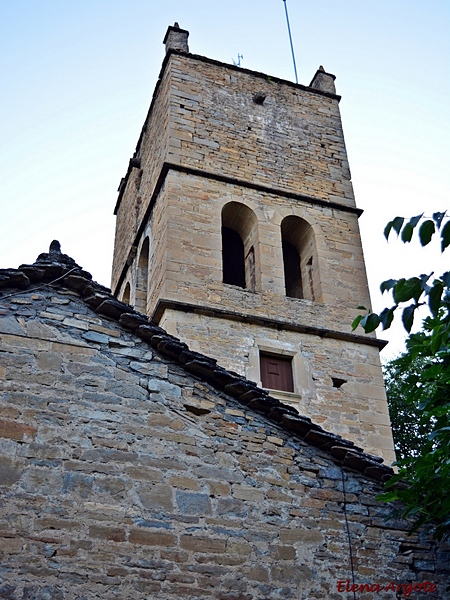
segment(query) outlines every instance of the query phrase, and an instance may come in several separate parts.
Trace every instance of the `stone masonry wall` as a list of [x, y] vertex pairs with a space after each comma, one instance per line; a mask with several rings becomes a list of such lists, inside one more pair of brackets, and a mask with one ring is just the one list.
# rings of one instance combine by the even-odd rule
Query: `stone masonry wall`
[[293, 406], [302, 414], [306, 415], [326, 429], [353, 441], [370, 453], [382, 457], [388, 465], [396, 461], [384, 384], [382, 376], [378, 349], [371, 346], [294, 332], [253, 324], [167, 309], [160, 325], [170, 333], [188, 342], [191, 348], [214, 358], [225, 368], [240, 373], [261, 386], [259, 360], [260, 351], [290, 356], [293, 360], [294, 393], [271, 391], [272, 395]]
[[[135, 156], [140, 162], [141, 172], [137, 188], [133, 171], [118, 208], [112, 281], [114, 291], [136, 233], [136, 224], [141, 223], [155, 189], [156, 182], [164, 162], [240, 179], [248, 182], [354, 207], [354, 199], [337, 98], [323, 95], [313, 90], [291, 84], [195, 56], [171, 53], [164, 63], [150, 112], [143, 129]], [[267, 95], [263, 105], [254, 103], [253, 97], [259, 91]]]
[[[191, 56], [172, 54], [171, 59], [170, 138], [179, 142], [169, 146], [169, 161], [237, 178], [350, 206], [355, 206], [337, 98], [319, 94], [312, 90], [241, 69]], [[262, 105], [254, 102], [253, 97], [258, 91], [266, 96]]]
[[[263, 317], [273, 315], [282, 320], [351, 333], [351, 321], [357, 313], [357, 305], [370, 306], [370, 300], [357, 219], [356, 215], [329, 208], [320, 207], [270, 194], [181, 173], [172, 172], [167, 175], [165, 190], [156, 203], [151, 224], [154, 246], [162, 245], [162, 250], [155, 254], [151, 267], [149, 314], [153, 313], [159, 299], [184, 301], [207, 307], [225, 309]], [[258, 240], [256, 269], [260, 272], [261, 286], [255, 293], [222, 283], [221, 212], [223, 206], [230, 202], [242, 203], [253, 211], [257, 220]], [[314, 301], [287, 298], [285, 291], [280, 223], [283, 218], [292, 215], [305, 219], [313, 228], [317, 250], [318, 262], [312, 266], [319, 271], [321, 295]], [[161, 270], [164, 270], [164, 291], [153, 287], [159, 286]], [[162, 213], [166, 214], [165, 228], [161, 230]]]
[[[445, 599], [445, 554], [427, 538], [407, 537], [405, 522], [385, 521], [389, 508], [375, 501], [380, 485], [367, 477], [336, 465], [330, 455], [313, 447], [185, 371], [108, 318], [92, 312], [75, 292], [43, 286], [34, 291], [2, 293], [0, 300], [0, 544], [1, 550], [0, 597], [19, 600], [147, 599], [170, 600], [212, 598], [223, 600], [249, 600], [298, 598], [337, 599], [350, 597], [337, 589], [339, 580], [351, 580], [349, 535], [356, 582], [369, 585], [428, 581], [436, 586], [435, 597]], [[393, 599], [391, 590], [378, 593], [377, 598]], [[374, 598], [373, 593], [360, 593], [359, 599]]]

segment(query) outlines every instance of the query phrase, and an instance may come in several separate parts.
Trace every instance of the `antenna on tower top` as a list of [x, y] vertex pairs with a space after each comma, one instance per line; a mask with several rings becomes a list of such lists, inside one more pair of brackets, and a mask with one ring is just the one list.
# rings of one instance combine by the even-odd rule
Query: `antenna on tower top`
[[283, 0], [285, 9], [286, 18], [287, 24], [290, 43], [293, 62], [295, 77], [296, 82], [298, 85], [298, 80], [296, 64], [294, 50], [289, 20], [287, 5], [286, 0]]
[[242, 55], [238, 53], [238, 59], [236, 62], [233, 58], [232, 60], [234, 65], [240, 67], [241, 67], [241, 60], [244, 58], [243, 55]]

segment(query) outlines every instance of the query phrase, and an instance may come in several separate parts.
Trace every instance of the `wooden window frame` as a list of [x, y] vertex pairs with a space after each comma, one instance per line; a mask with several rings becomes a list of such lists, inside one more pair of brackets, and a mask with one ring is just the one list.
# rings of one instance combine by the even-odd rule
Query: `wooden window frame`
[[262, 387], [266, 389], [270, 389], [285, 392], [294, 393], [293, 357], [288, 355], [274, 354], [260, 351], [260, 372]]

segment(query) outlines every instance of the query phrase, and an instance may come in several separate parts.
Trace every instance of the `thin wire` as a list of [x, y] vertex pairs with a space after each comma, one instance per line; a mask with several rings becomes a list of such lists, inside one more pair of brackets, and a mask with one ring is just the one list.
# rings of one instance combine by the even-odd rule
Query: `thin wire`
[[[352, 584], [354, 587], [355, 581], [353, 555], [352, 548], [351, 537], [347, 515], [347, 511], [346, 507], [347, 503], [346, 496], [345, 484], [345, 480], [344, 471], [341, 465], [341, 470], [343, 493], [343, 509], [345, 521], [348, 540], [351, 572], [352, 580]], [[354, 600], [356, 600], [356, 593], [357, 592], [353, 591]]]
[[2, 296], [0, 296], [0, 301], [7, 298], [14, 297], [26, 293], [31, 293], [38, 290], [43, 289], [46, 285], [51, 285], [64, 278], [75, 270], [79, 270], [79, 266], [73, 268], [59, 277], [49, 282], [47, 282], [36, 287], [31, 289], [26, 288], [26, 289]]
[[294, 50], [291, 32], [287, 7], [286, 0], [283, 0], [284, 4], [286, 17], [289, 36], [290, 43], [293, 62], [296, 83], [298, 84], [298, 80], [296, 64]]

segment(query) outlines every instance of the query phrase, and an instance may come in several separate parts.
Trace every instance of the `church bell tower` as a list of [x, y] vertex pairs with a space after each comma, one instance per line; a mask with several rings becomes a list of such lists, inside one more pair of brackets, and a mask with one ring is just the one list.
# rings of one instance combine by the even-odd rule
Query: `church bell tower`
[[113, 292], [194, 349], [215, 358], [220, 365], [246, 376], [317, 423], [391, 462], [395, 457], [379, 357], [380, 342], [374, 337], [351, 334], [351, 325], [359, 304], [370, 304], [358, 223], [360, 212], [355, 203], [333, 75], [320, 67], [308, 87], [189, 53], [188, 32], [177, 25], [169, 27], [164, 40], [166, 54], [147, 117], [134, 155], [119, 189], [112, 283]]

